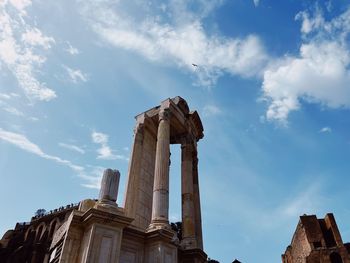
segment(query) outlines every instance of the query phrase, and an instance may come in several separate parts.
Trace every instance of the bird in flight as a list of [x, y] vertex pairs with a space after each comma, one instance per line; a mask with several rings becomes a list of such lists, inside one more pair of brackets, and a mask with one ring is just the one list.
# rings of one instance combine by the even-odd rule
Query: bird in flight
[[192, 66], [197, 67], [198, 67], [198, 65], [193, 63], [192, 62]]

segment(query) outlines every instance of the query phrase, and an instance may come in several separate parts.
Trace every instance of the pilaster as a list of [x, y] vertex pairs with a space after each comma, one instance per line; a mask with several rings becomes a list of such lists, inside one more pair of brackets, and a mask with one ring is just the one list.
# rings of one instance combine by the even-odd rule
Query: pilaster
[[[136, 209], [138, 206], [137, 201], [138, 203], [138, 192], [140, 181], [140, 174], [142, 159], [143, 148], [144, 134], [144, 125], [142, 122], [138, 121], [134, 130], [134, 140], [129, 166], [127, 186], [125, 193], [124, 200], [124, 207], [126, 216], [130, 217], [135, 218], [136, 214]], [[134, 225], [136, 222], [133, 222]]]

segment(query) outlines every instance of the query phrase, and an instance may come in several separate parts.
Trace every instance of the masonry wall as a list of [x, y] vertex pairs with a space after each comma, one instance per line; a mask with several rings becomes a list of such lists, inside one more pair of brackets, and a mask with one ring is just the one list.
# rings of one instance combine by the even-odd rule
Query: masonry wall
[[291, 245], [293, 249], [292, 248], [291, 254], [292, 262], [295, 263], [306, 263], [305, 258], [310, 254], [311, 250], [311, 248], [306, 235], [305, 229], [299, 224], [296, 231]]
[[153, 186], [154, 182], [155, 157], [156, 151], [156, 137], [146, 128], [144, 132], [143, 147], [139, 180], [137, 197], [139, 201], [136, 202], [137, 206], [136, 210], [135, 219], [132, 224], [137, 226], [142, 229], [146, 229], [149, 225], [151, 221], [152, 207]]

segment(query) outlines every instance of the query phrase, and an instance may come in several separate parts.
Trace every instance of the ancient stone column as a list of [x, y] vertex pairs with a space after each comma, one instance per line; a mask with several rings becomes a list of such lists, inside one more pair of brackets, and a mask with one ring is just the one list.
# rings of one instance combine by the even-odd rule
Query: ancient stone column
[[162, 109], [159, 113], [159, 123], [157, 137], [156, 153], [155, 166], [154, 183], [153, 192], [152, 215], [152, 219], [151, 223], [150, 228], [155, 227], [167, 227], [169, 223], [168, 221], [169, 205], [169, 172], [170, 150], [170, 130], [169, 113], [169, 109]]
[[116, 202], [118, 194], [118, 190], [119, 184], [120, 174], [118, 170], [106, 169], [103, 174], [99, 196], [99, 200], [103, 202], [103, 201], [108, 202]]
[[[123, 205], [125, 209], [126, 215], [135, 219], [137, 206], [138, 196], [138, 190], [140, 178], [140, 171], [141, 167], [142, 155], [144, 136], [144, 124], [139, 122], [138, 121], [134, 130], [134, 141], [130, 160], [129, 164], [129, 168], [127, 186], [125, 193], [124, 200], [124, 205]], [[132, 223], [137, 223], [136, 221]]]
[[196, 248], [195, 225], [195, 215], [193, 199], [193, 158], [192, 160], [193, 152], [193, 145], [190, 139], [186, 138], [183, 142], [181, 146], [181, 171], [182, 181], [181, 185], [182, 197], [182, 238], [181, 245], [186, 249]]
[[195, 232], [197, 243], [197, 247], [203, 250], [202, 226], [201, 217], [200, 193], [199, 188], [198, 169], [198, 165], [197, 150], [195, 145], [195, 150], [193, 154], [193, 195], [195, 223]]

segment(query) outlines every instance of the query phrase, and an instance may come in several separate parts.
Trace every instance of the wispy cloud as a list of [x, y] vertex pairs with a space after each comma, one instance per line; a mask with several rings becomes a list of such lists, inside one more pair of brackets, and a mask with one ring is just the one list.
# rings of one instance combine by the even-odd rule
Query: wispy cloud
[[83, 166], [77, 165], [68, 160], [63, 159], [57, 156], [51, 155], [46, 153], [36, 144], [30, 141], [26, 136], [22, 134], [4, 130], [5, 129], [0, 128], [0, 140], [7, 142], [25, 151], [36, 155], [42, 158], [53, 161], [61, 165], [66, 166], [74, 171], [78, 177], [86, 181], [82, 183], [82, 186], [90, 188], [99, 189], [104, 167], [88, 166]]
[[331, 133], [332, 131], [332, 129], [331, 128], [326, 126], [326, 127], [321, 128], [319, 131], [321, 133]]
[[36, 155], [45, 159], [52, 160], [60, 164], [67, 166], [76, 172], [81, 172], [85, 169], [81, 166], [75, 165], [69, 161], [67, 160], [62, 159], [59, 157], [47, 154], [41, 150], [41, 148], [37, 145], [33, 143], [29, 140], [24, 135], [4, 130], [0, 127], [0, 139], [16, 146], [21, 149]]
[[306, 11], [299, 13], [295, 19], [302, 22], [301, 29], [303, 42], [297, 56], [288, 55], [281, 59], [274, 62], [264, 73], [264, 78], [262, 87], [265, 99], [269, 102], [269, 106], [266, 116], [268, 120], [275, 120], [286, 124], [289, 112], [299, 110], [301, 106], [301, 100], [308, 102], [315, 103], [331, 108], [350, 108], [350, 90], [349, 86], [350, 80], [350, 49], [348, 39], [350, 31], [350, 7], [345, 12], [329, 21], [325, 19], [320, 8], [316, 7], [312, 14]]
[[55, 41], [52, 37], [48, 37], [42, 34], [42, 32], [37, 28], [32, 28], [23, 33], [22, 36], [22, 41], [27, 44], [32, 46], [36, 46], [41, 47], [45, 49], [47, 49], [51, 48], [51, 44], [54, 43], [55, 43]]
[[81, 70], [77, 69], [73, 69], [69, 67], [64, 65], [63, 67], [65, 68], [70, 78], [70, 79], [73, 83], [86, 82], [87, 82], [88, 78], [87, 74], [82, 72]]
[[222, 110], [218, 107], [214, 105], [206, 105], [205, 107], [204, 105], [203, 112], [203, 116], [206, 117], [214, 116], [222, 114]]
[[93, 142], [100, 145], [100, 147], [101, 148], [97, 149], [98, 156], [97, 157], [98, 159], [113, 160], [119, 159], [120, 160], [125, 160], [127, 161], [128, 159], [129, 158], [124, 155], [120, 154], [114, 154], [112, 149], [109, 147], [108, 143], [108, 139], [109, 139], [108, 135], [100, 132], [96, 132], [94, 131], [91, 136]]
[[65, 51], [72, 55], [78, 55], [80, 52], [77, 48], [73, 47], [68, 41], [67, 43], [68, 46], [65, 50]]
[[56, 41], [51, 37], [47, 37], [37, 28], [27, 23], [28, 18], [26, 8], [33, 3], [28, 0], [12, 0], [10, 1], [2, 1], [0, 4], [0, 63], [6, 66], [16, 79], [20, 88], [22, 88], [27, 97], [32, 100], [37, 100], [48, 101], [56, 97], [55, 92], [46, 86], [46, 84], [39, 81], [36, 74], [40, 69], [46, 59], [44, 51], [49, 49]]
[[9, 100], [15, 98], [20, 97], [20, 95], [16, 93], [12, 92], [8, 93], [0, 93], [0, 100]]
[[4, 99], [7, 100], [11, 98], [10, 94], [2, 93], [0, 93], [0, 99]]
[[100, 189], [103, 172], [105, 169], [105, 168], [97, 166], [98, 167], [91, 166], [87, 167], [91, 170], [88, 175], [84, 173], [79, 174], [78, 176], [87, 182], [83, 183], [82, 184], [83, 187], [95, 189]]
[[80, 147], [79, 147], [75, 145], [63, 143], [61, 143], [57, 144], [61, 147], [77, 152], [81, 154], [85, 154], [85, 150]]
[[254, 6], [257, 7], [258, 7], [258, 6], [260, 2], [260, 0], [253, 0]]
[[24, 113], [23, 112], [19, 110], [14, 107], [8, 106], [9, 107], [4, 107], [3, 110], [11, 114], [18, 116], [24, 116]]
[[[145, 57], [151, 61], [177, 65], [197, 75], [199, 84], [207, 86], [214, 85], [218, 77], [225, 72], [231, 74], [246, 77], [259, 75], [268, 61], [268, 57], [260, 40], [256, 35], [248, 35], [242, 38], [229, 38], [222, 35], [209, 35], [205, 30], [201, 21], [202, 17], [213, 9], [215, 5], [220, 5], [221, 1], [210, 1], [212, 4], [206, 4], [202, 1], [198, 1], [200, 13], [193, 13], [184, 1], [176, 1], [176, 5], [171, 5], [167, 7], [168, 12], [172, 12], [172, 20], [162, 21], [160, 14], [151, 12], [140, 3], [140, 6], [134, 5], [135, 9], [139, 8], [144, 15], [135, 17], [129, 14], [125, 9], [122, 1], [106, 1], [97, 3], [93, 1], [84, 1], [82, 11], [94, 31], [106, 42], [114, 46], [135, 52]], [[194, 70], [192, 63], [199, 66]]]

